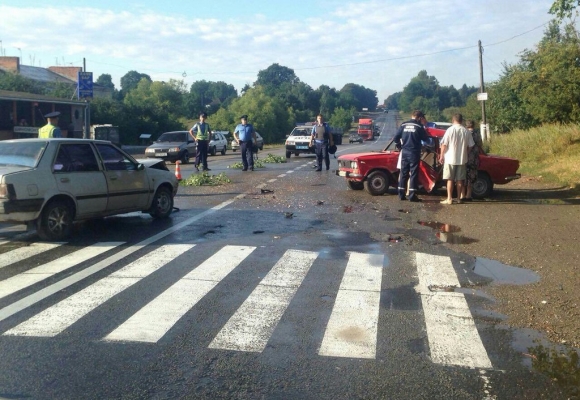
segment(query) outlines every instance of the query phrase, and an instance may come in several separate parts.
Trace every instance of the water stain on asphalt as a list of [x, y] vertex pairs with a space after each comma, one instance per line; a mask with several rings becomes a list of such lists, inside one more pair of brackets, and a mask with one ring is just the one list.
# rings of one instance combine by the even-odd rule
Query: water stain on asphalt
[[421, 309], [420, 298], [414, 287], [410, 286], [404, 286], [396, 288], [381, 290], [380, 303], [382, 307], [389, 310], [410, 311], [416, 311]]
[[344, 339], [350, 341], [359, 341], [363, 339], [365, 335], [365, 330], [361, 329], [363, 328], [353, 326], [342, 330], [337, 335]]
[[457, 235], [456, 233], [461, 231], [460, 227], [453, 225], [439, 222], [435, 221], [417, 221], [418, 224], [429, 227], [436, 231], [435, 235], [439, 241], [446, 243], [453, 244], [468, 244], [473, 243], [478, 241], [477, 239], [471, 238], [461, 235]]
[[506, 265], [494, 260], [481, 257], [477, 257], [473, 270], [476, 274], [493, 279], [494, 283], [503, 284], [523, 285], [533, 283], [539, 281], [540, 279], [539, 275], [533, 271], [523, 268]]

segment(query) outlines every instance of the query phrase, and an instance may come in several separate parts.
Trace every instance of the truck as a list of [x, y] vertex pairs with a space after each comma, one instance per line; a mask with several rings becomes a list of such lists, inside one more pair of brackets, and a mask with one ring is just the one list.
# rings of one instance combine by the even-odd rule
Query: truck
[[91, 125], [90, 130], [90, 139], [103, 140], [111, 141], [111, 142], [119, 147], [120, 143], [119, 128], [110, 124], [103, 124], [101, 125]]
[[374, 131], [374, 127], [373, 120], [371, 119], [361, 118], [360, 120], [359, 118], [358, 135], [360, 136], [365, 140], [373, 140], [374, 136], [375, 136]]

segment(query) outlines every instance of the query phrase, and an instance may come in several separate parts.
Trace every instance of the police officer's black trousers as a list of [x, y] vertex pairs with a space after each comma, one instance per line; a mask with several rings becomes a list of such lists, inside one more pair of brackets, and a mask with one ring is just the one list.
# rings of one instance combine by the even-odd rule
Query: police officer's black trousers
[[409, 199], [412, 199], [416, 197], [417, 187], [417, 181], [420, 158], [420, 154], [418, 155], [412, 154], [403, 150], [401, 161], [401, 168], [399, 177], [398, 194], [400, 199], [404, 199], [405, 197], [407, 186], [407, 182], [409, 179]]
[[198, 140], [197, 143], [197, 148], [195, 162], [196, 166], [203, 165], [203, 169], [208, 169], [207, 159], [208, 155], [208, 141], [206, 140]]
[[323, 142], [315, 141], [315, 150], [317, 161], [317, 169], [320, 170], [322, 169], [322, 161], [324, 157], [324, 159], [326, 168], [328, 171], [330, 164], [330, 159], [328, 149], [328, 144], [327, 142]]
[[242, 156], [243, 169], [246, 170], [249, 168], [252, 169], [254, 168], [253, 153], [253, 141], [249, 140], [251, 141], [240, 141], [240, 149]]

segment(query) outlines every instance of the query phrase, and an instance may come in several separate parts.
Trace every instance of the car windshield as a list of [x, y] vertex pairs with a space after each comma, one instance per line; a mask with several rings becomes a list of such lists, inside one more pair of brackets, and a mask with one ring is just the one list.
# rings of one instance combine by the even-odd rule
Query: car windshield
[[308, 136], [310, 135], [310, 131], [308, 129], [304, 129], [294, 128], [290, 135], [291, 136]]
[[371, 129], [371, 125], [370, 125], [362, 124], [364, 125], [359, 125], [359, 129], [371, 130], [369, 129]]
[[158, 142], [185, 142], [186, 140], [186, 134], [181, 132], [171, 132], [167, 133], [164, 133], [159, 137]]
[[20, 141], [18, 142], [0, 142], [0, 165], [15, 165], [19, 166], [32, 167], [36, 166], [48, 142], [38, 141]]

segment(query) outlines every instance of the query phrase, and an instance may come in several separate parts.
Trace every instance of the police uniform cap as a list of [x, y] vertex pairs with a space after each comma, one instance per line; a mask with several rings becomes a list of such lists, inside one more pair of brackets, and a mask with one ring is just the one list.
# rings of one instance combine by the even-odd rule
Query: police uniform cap
[[241, 116], [240, 119], [246, 119], [247, 121], [248, 117], [248, 116], [244, 114], [244, 115]]
[[54, 118], [59, 117], [61, 113], [57, 111], [49, 113], [43, 116], [46, 118]]
[[207, 113], [203, 112], [199, 114], [199, 117], [207, 118]]

